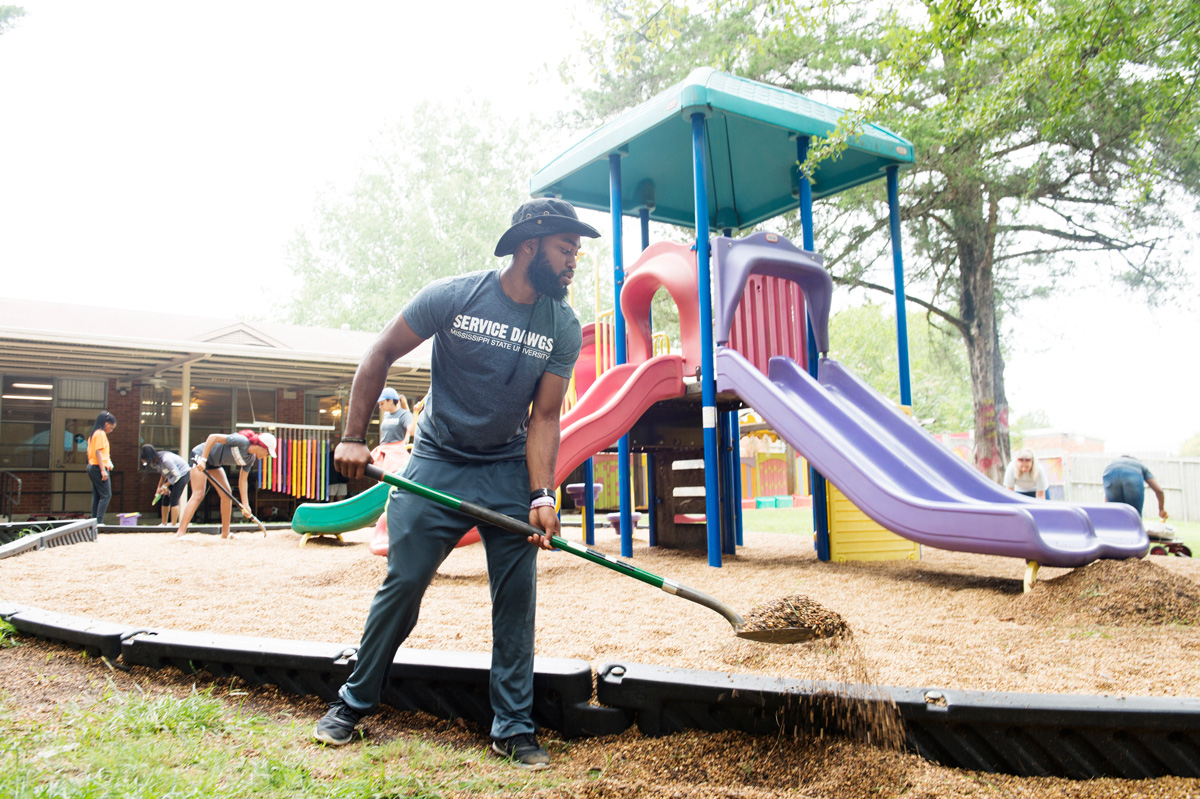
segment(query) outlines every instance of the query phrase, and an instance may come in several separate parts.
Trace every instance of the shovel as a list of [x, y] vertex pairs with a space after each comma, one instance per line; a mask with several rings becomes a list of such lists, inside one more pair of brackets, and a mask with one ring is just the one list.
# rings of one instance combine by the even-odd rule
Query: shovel
[[209, 484], [213, 486], [222, 494], [238, 506], [245, 516], [258, 526], [265, 538], [267, 535], [267, 530], [261, 521], [238, 499], [217, 480], [210, 477], [206, 472], [205, 476]]
[[[738, 637], [765, 643], [788, 644], [812, 640], [822, 636], [816, 629], [803, 627], [745, 630], [746, 620], [725, 603], [703, 592], [686, 586], [668, 578], [661, 577], [606, 554], [558, 536], [550, 536], [551, 543], [557, 548], [715, 611], [724, 617], [732, 626]], [[387, 473], [373, 464], [367, 464], [365, 471], [366, 476], [463, 513], [488, 524], [507, 530], [523, 537], [544, 535], [544, 531], [495, 511], [425, 486], [398, 475]]]

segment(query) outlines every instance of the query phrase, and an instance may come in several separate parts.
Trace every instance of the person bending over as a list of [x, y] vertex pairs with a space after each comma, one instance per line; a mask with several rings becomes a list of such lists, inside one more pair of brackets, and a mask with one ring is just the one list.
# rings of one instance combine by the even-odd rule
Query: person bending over
[[143, 465], [156, 471], [161, 475], [155, 494], [163, 498], [160, 501], [163, 525], [179, 523], [181, 508], [181, 498], [190, 481], [190, 467], [182, 457], [169, 450], [157, 450], [151, 445], [147, 444], [142, 446], [141, 457]]
[[1159, 508], [1158, 517], [1164, 522], [1169, 518], [1165, 508], [1165, 493], [1149, 469], [1139, 459], [1126, 455], [1122, 455], [1107, 466], [1101, 476], [1107, 502], [1120, 502], [1130, 505], [1141, 515], [1143, 511], [1145, 488], [1147, 484], [1155, 494]]
[[232, 434], [212, 434], [201, 444], [192, 449], [190, 479], [191, 497], [182, 512], [176, 538], [183, 537], [207, 490], [209, 480], [216, 480], [226, 491], [221, 493], [220, 507], [223, 539], [229, 539], [232, 510], [231, 490], [225, 467], [239, 468], [239, 491], [243, 517], [247, 517], [249, 505], [248, 491], [249, 477], [259, 458], [273, 455], [276, 443], [273, 435], [246, 430]]
[[1036, 458], [1032, 450], [1024, 449], [1017, 454], [1017, 458], [1010, 462], [1003, 477], [1003, 485], [1007, 488], [1025, 496], [1044, 499], [1049, 485], [1049, 480], [1045, 471]]

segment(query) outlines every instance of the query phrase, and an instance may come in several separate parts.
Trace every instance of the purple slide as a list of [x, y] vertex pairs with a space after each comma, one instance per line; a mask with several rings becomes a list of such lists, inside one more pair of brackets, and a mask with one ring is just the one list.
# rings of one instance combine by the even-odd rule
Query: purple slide
[[1085, 506], [1028, 499], [993, 484], [927, 434], [918, 425], [831, 359], [821, 360], [819, 384], [792, 359], [773, 357], [768, 378], [734, 350], [719, 346], [716, 359], [718, 390], [735, 392], [867, 515], [889, 530], [911, 540], [942, 549], [1015, 557], [1049, 566], [1077, 567], [1101, 558], [1144, 557], [1150, 542], [1135, 511], [1122, 505]]
[[1021, 504], [1030, 509], [1041, 530], [1054, 530], [1055, 522], [1046, 516], [1048, 510], [1077, 507], [1087, 515], [1101, 544], [1100, 558], [1144, 557], [1150, 543], [1140, 519], [1132, 507], [1119, 503], [1080, 504], [1071, 506], [1029, 498], [1003, 488], [985, 477], [962, 459], [949, 451], [913, 422], [894, 405], [838, 362], [825, 358], [820, 361], [819, 381], [847, 410], [856, 413], [858, 420], [876, 435], [889, 438], [892, 445], [923, 464], [931, 476], [941, 480], [947, 488], [960, 494], [965, 501], [983, 501]]

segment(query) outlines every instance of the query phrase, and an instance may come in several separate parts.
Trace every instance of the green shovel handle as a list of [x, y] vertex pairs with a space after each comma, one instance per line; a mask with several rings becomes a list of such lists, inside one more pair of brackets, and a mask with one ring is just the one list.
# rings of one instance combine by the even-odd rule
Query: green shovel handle
[[[639, 568], [629, 563], [559, 536], [550, 536], [551, 543], [557, 548], [602, 566], [718, 612], [738, 630], [744, 623], [744, 619], [728, 605], [703, 592]], [[365, 471], [366, 476], [463, 513], [486, 523], [525, 537], [544, 536], [544, 531], [506, 515], [420, 484], [398, 475], [387, 473], [374, 464], [367, 464]]]

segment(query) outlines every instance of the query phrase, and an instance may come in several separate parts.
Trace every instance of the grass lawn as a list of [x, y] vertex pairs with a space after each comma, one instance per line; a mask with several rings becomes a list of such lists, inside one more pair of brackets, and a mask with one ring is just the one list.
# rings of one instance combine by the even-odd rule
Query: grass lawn
[[[324, 752], [308, 739], [311, 722], [272, 718], [246, 711], [237, 701], [236, 690], [222, 698], [210, 686], [183, 698], [164, 696], [150, 697], [111, 689], [95, 704], [58, 703], [47, 709], [38, 723], [18, 722], [4, 698], [0, 696], [0, 796], [16, 799], [151, 799], [199, 799], [216, 796], [261, 799], [392, 797], [441, 797], [450, 795], [513, 796], [549, 791], [572, 776], [554, 771], [526, 772], [506, 765], [475, 747], [468, 751], [431, 743], [418, 736], [403, 736], [385, 743], [363, 742], [344, 754]], [[4, 630], [0, 624], [1, 645], [13, 643]]]
[[752, 532], [794, 534], [811, 536], [813, 532], [812, 513], [810, 508], [765, 508], [761, 509], [743, 509], [743, 530]]
[[1167, 524], [1174, 528], [1176, 537], [1184, 543], [1195, 555], [1200, 556], [1200, 522], [1192, 522], [1178, 521], [1174, 519], [1168, 519]]

